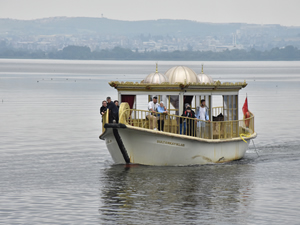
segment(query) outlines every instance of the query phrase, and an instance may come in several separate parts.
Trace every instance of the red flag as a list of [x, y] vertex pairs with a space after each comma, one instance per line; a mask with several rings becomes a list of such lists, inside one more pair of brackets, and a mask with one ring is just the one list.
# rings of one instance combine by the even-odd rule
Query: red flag
[[244, 116], [248, 111], [248, 103], [247, 98], [246, 96], [245, 102], [242, 109]]

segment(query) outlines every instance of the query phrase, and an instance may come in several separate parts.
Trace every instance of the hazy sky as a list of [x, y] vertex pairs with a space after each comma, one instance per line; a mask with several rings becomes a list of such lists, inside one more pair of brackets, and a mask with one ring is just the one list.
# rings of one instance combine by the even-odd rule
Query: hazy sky
[[0, 18], [32, 19], [59, 16], [76, 17], [76, 16], [93, 17], [101, 17], [102, 13], [106, 18], [122, 20], [179, 19], [185, 19], [203, 22], [241, 22], [263, 24], [279, 24], [291, 26], [300, 26], [300, 0], [186, 0], [182, 1], [176, 0], [90, 0], [0, 0]]

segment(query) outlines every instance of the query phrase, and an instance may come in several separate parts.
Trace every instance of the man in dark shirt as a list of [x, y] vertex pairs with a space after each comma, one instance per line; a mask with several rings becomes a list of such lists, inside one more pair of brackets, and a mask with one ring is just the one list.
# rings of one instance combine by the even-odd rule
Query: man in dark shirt
[[115, 102], [112, 102], [110, 97], [107, 97], [107, 107], [109, 110], [109, 123], [113, 123], [115, 121], [117, 123], [118, 123], [119, 117], [118, 113], [119, 113], [118, 107], [113, 103]]
[[103, 118], [102, 118], [105, 113], [106, 113], [107, 109], [107, 103], [104, 99], [104, 101], [102, 101], [102, 106], [100, 108], [100, 114], [102, 119], [101, 120], [103, 123]]
[[117, 100], [115, 100], [114, 103], [117, 107], [119, 110], [119, 101]]
[[104, 99], [104, 101], [102, 101], [102, 106], [100, 108], [100, 115], [103, 116], [107, 110], [107, 103]]

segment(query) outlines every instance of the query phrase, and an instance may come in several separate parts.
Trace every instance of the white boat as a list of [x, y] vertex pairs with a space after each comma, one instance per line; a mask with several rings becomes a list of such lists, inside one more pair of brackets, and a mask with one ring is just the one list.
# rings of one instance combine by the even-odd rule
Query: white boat
[[[109, 110], [103, 117], [103, 132], [99, 138], [104, 140], [114, 162], [118, 164], [138, 164], [160, 166], [178, 166], [195, 165], [211, 163], [221, 163], [240, 159], [245, 155], [250, 140], [257, 136], [254, 127], [254, 116], [250, 111], [250, 117], [238, 120], [239, 110], [238, 102], [240, 90], [247, 86], [247, 82], [227, 83], [216, 82], [209, 76], [203, 73], [197, 74], [189, 68], [182, 66], [170, 68], [165, 74], [161, 74], [157, 71], [148, 75], [142, 82], [123, 82], [113, 81], [108, 83], [118, 91], [118, 99], [121, 104], [119, 111], [119, 123], [109, 123]], [[164, 124], [159, 120], [162, 131], [150, 129], [148, 116], [150, 112], [147, 109], [147, 101], [141, 101], [141, 96], [147, 96], [149, 101], [153, 95], [166, 102], [167, 114], [157, 113], [153, 116], [164, 118]], [[184, 109], [185, 102], [189, 104], [193, 110], [198, 110], [201, 98], [206, 100], [210, 121], [201, 121], [204, 127], [199, 126], [199, 120], [180, 116]], [[216, 96], [220, 97], [223, 106], [213, 108], [213, 100]], [[139, 105], [143, 105], [144, 110], [138, 109]]]

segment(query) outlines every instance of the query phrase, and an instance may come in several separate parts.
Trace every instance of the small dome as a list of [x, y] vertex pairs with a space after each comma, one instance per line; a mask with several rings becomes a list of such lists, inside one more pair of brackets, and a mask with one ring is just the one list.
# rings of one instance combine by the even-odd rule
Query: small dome
[[165, 75], [158, 72], [154, 72], [156, 73], [152, 73], [150, 74], [145, 78], [143, 83], [156, 84], [160, 84], [164, 82], [168, 82], [168, 79]]
[[158, 65], [156, 62], [156, 72], [154, 73], [149, 74], [141, 83], [144, 82], [142, 83], [156, 84], [160, 84], [166, 82], [168, 82], [168, 78], [165, 75], [158, 72]]
[[200, 81], [200, 83], [214, 83], [214, 81], [210, 76], [203, 73], [204, 74], [201, 73], [197, 75]]
[[191, 69], [187, 67], [183, 66], [176, 66], [171, 68], [165, 73], [166, 77], [168, 77], [169, 81], [169, 82], [173, 84], [178, 82], [179, 83], [199, 83], [199, 80], [196, 73]]
[[203, 73], [203, 64], [202, 66], [202, 71], [201, 73], [197, 75], [200, 81], [200, 83], [206, 83], [204, 84], [209, 83], [214, 83], [214, 81], [210, 76]]

